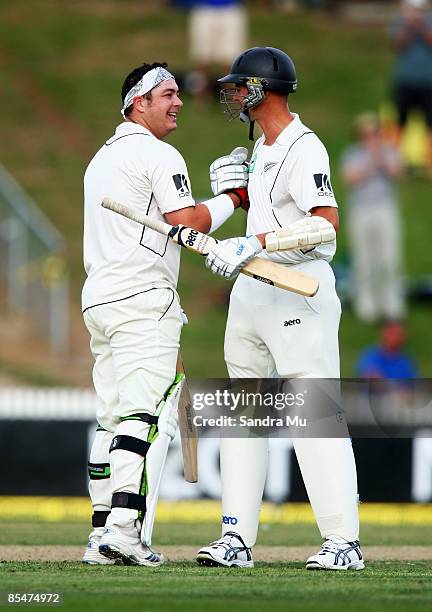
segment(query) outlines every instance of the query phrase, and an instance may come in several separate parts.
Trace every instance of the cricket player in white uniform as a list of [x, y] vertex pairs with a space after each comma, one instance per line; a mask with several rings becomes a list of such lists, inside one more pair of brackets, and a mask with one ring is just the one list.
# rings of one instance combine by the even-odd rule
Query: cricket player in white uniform
[[100, 203], [104, 197], [110, 197], [134, 209], [174, 225], [181, 223], [204, 232], [212, 231], [221, 225], [247, 197], [246, 189], [241, 188], [196, 205], [192, 196], [186, 163], [178, 151], [162, 140], [177, 127], [177, 116], [182, 106], [177, 85], [165, 63], [143, 64], [127, 76], [122, 89], [122, 113], [124, 120], [91, 160], [84, 177], [85, 218], [84, 223], [84, 264], [87, 275], [82, 294], [82, 306], [94, 360], [93, 381], [100, 403], [97, 418], [99, 426], [92, 446], [89, 464], [90, 494], [93, 508], [92, 531], [83, 561], [94, 564], [114, 563], [120, 560], [129, 564], [156, 566], [163, 562], [163, 556], [151, 550], [151, 535], [159, 482], [169, 442], [175, 435], [177, 401], [180, 383], [175, 382], [182, 316], [176, 287], [179, 269], [180, 247], [166, 237], [102, 208]]
[[[250, 203], [247, 226], [248, 236], [221, 241], [210, 251], [206, 263], [212, 271], [228, 278], [234, 278], [252, 255], [259, 255], [319, 278], [321, 285], [316, 296], [308, 298], [256, 282], [242, 275], [238, 277], [232, 290], [225, 338], [225, 357], [230, 378], [262, 378], [281, 377], [339, 378], [338, 329], [341, 310], [330, 262], [336, 250], [336, 241], [295, 251], [275, 252], [283, 245], [284, 237], [320, 230], [330, 231], [338, 229], [337, 205], [331, 185], [328, 154], [322, 142], [288, 107], [287, 96], [297, 88], [295, 68], [289, 56], [278, 49], [257, 47], [245, 51], [234, 62], [230, 74], [219, 80], [235, 86], [220, 93], [232, 114], [237, 104], [241, 119], [258, 123], [264, 133], [256, 142], [249, 166], [248, 179], [237, 185], [248, 186]], [[293, 438], [294, 448], [310, 501], [324, 542], [321, 550], [307, 560], [306, 569], [362, 569], [364, 564], [358, 541], [359, 531], [356, 469], [350, 438]], [[237, 439], [221, 439], [222, 511], [222, 538], [199, 551], [197, 561], [204, 565], [253, 567], [252, 548], [256, 541], [260, 508], [267, 468], [268, 440], [261, 438]], [[211, 164], [212, 191], [219, 194], [225, 174], [241, 173], [237, 162], [226, 156]]]

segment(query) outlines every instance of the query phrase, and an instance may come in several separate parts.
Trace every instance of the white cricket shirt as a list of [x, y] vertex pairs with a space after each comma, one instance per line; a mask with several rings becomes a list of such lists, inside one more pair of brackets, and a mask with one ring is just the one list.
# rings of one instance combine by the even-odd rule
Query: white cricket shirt
[[273, 145], [269, 146], [264, 145], [264, 135], [258, 139], [250, 161], [248, 191], [251, 204], [248, 214], [247, 234], [257, 234], [271, 231], [296, 221], [301, 218], [314, 207], [321, 206], [337, 207], [330, 181], [330, 171], [328, 154], [324, 146], [317, 136], [301, 122], [297, 114], [292, 113], [295, 118], [280, 134]]
[[87, 276], [82, 293], [82, 309], [126, 298], [152, 287], [176, 287], [180, 260], [180, 248], [167, 237], [102, 207], [101, 202], [104, 197], [109, 197], [137, 211], [163, 221], [165, 213], [196, 205], [191, 192], [186, 164], [180, 153], [172, 146], [158, 139], [141, 125], [126, 121], [118, 126], [113, 137], [106, 142], [91, 161], [85, 173], [84, 182], [84, 265]]

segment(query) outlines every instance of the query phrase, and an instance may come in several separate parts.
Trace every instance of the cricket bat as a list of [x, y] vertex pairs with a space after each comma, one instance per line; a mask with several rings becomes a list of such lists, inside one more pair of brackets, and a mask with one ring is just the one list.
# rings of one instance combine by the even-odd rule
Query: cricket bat
[[[173, 226], [165, 222], [135, 211], [109, 198], [103, 198], [102, 206], [157, 232], [167, 236], [181, 246], [196, 253], [206, 256], [217, 241], [211, 236], [181, 224]], [[319, 281], [294, 269], [289, 268], [277, 263], [259, 257], [255, 257], [239, 271], [257, 280], [298, 294], [310, 297], [315, 295], [319, 287]]]
[[[178, 416], [181, 441], [185, 480], [189, 482], [194, 483], [198, 481], [198, 474], [197, 451], [198, 437], [195, 425], [193, 421], [194, 414], [191, 396], [186, 377], [180, 395], [178, 406]], [[184, 367], [181, 355], [179, 350], [177, 361], [177, 372], [185, 373]]]

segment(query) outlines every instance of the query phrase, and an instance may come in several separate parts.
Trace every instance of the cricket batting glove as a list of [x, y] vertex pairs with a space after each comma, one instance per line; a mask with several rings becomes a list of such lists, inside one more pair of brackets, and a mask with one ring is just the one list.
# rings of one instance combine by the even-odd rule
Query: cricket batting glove
[[256, 236], [250, 236], [248, 237], [242, 237], [232, 238], [218, 242], [210, 251], [206, 258], [206, 267], [210, 269], [214, 274], [218, 274], [228, 279], [237, 277], [242, 267], [246, 265], [252, 258], [262, 251], [262, 247]]
[[159, 433], [167, 434], [172, 441], [175, 436], [178, 424], [178, 404], [181, 391], [185, 378], [184, 374], [177, 374], [173, 383], [167, 393], [166, 398], [164, 398], [158, 406], [157, 412], [158, 418], [158, 427]]
[[246, 160], [249, 151], [244, 147], [237, 147], [228, 155], [216, 159], [210, 166], [210, 178], [212, 193], [216, 196], [227, 191], [242, 188], [247, 188], [248, 182], [248, 168]]
[[181, 314], [182, 324], [183, 326], [188, 324], [188, 318], [186, 312], [181, 307]]

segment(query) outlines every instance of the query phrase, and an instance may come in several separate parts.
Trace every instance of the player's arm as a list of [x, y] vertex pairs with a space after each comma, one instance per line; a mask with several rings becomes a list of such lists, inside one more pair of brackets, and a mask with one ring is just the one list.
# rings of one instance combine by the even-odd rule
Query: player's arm
[[327, 261], [331, 261], [336, 250], [336, 234], [338, 227], [338, 217], [337, 210], [330, 207], [315, 207], [314, 214], [310, 213], [297, 221], [266, 234], [259, 236], [260, 243], [264, 246], [270, 259], [278, 263], [293, 264], [311, 260], [323, 259]]
[[339, 229], [339, 220], [338, 209], [334, 207], [322, 206], [317, 206], [312, 208], [310, 212], [312, 217], [317, 216], [321, 217], [327, 220], [334, 227], [336, 234]]
[[[272, 232], [255, 236], [233, 238], [219, 242], [211, 250], [206, 260], [206, 265], [213, 272], [228, 278], [234, 278], [245, 264], [265, 248], [268, 257], [273, 261], [284, 264], [294, 264], [317, 259], [331, 261], [336, 250], [336, 231], [339, 225], [337, 207], [330, 181], [330, 172], [327, 154], [322, 144], [318, 144], [313, 148], [299, 155], [298, 161], [290, 170], [295, 179], [288, 183], [290, 192], [304, 216], [292, 223]], [[325, 204], [320, 206], [319, 199]]]
[[[175, 210], [163, 210], [164, 216], [167, 222], [172, 225], [182, 224], [205, 233], [211, 233], [216, 230], [232, 215], [236, 208], [242, 207], [246, 209], [248, 205], [247, 185], [248, 181], [248, 171], [246, 161], [247, 149], [238, 147], [230, 154], [217, 159], [210, 165], [210, 179], [212, 191], [215, 197], [193, 206], [181, 206], [184, 202], [179, 202], [179, 208]], [[187, 176], [185, 164], [182, 174]], [[172, 199], [175, 203], [175, 193]]]
[[[270, 257], [277, 256], [281, 263], [296, 263], [298, 259], [298, 254], [294, 254], [295, 261], [290, 260], [290, 254], [296, 250], [301, 250], [305, 259], [317, 259], [322, 257], [319, 249], [330, 245], [331, 251], [335, 242], [336, 234], [339, 224], [337, 208], [318, 206], [313, 208], [310, 213], [298, 221], [272, 232], [249, 236], [231, 238], [220, 242], [213, 246], [206, 259], [206, 265], [212, 272], [228, 278], [234, 278], [247, 263], [264, 249]], [[308, 254], [314, 250], [313, 258]]]
[[[336, 249], [336, 235], [339, 225], [337, 206], [330, 179], [330, 169], [328, 155], [322, 143], [316, 139], [311, 141], [304, 140], [301, 146], [297, 147], [291, 162], [287, 167], [285, 174], [286, 188], [296, 204], [298, 211], [304, 215], [296, 221], [267, 234], [265, 238], [266, 251], [271, 260], [285, 264], [294, 264], [317, 259], [323, 259], [328, 262], [332, 260]], [[297, 240], [299, 248], [295, 247]]]
[[293, 223], [283, 227], [273, 232], [263, 233], [256, 236], [260, 243], [268, 252], [290, 250], [297, 248], [294, 246], [297, 242], [298, 247], [316, 246], [325, 243], [331, 242], [336, 238], [336, 234], [339, 228], [339, 217], [337, 208], [317, 206], [311, 209], [310, 213], [305, 217]]
[[[233, 213], [235, 209], [241, 206], [242, 199], [238, 194], [239, 190], [235, 192], [229, 192], [215, 197], [205, 202], [192, 206], [171, 212], [165, 213], [164, 217], [169, 224], [173, 225], [177, 225], [181, 224], [205, 233], [210, 233], [222, 225]], [[247, 199], [247, 194], [245, 194], [243, 199]]]

